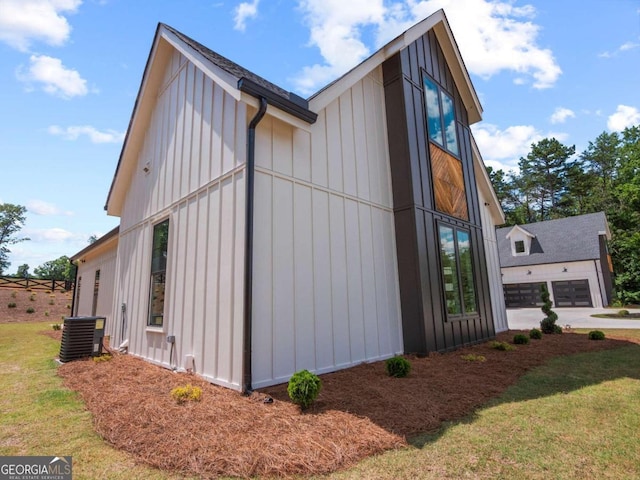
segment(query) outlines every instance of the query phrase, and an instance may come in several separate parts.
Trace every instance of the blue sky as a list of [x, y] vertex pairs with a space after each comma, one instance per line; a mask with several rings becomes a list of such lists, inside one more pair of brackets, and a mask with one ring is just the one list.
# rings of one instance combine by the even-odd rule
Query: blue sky
[[551, 135], [581, 151], [603, 131], [617, 131], [640, 123], [640, 0], [534, 0], [530, 1], [484, 0], [253, 0], [249, 1], [209, 0], [0, 0], [0, 102], [3, 114], [0, 118], [0, 201], [28, 207], [27, 222], [21, 233], [32, 240], [11, 246], [9, 273], [26, 263], [32, 268], [64, 255], [70, 256], [86, 246], [90, 235], [103, 235], [118, 224], [118, 218], [108, 217], [103, 209], [157, 23], [164, 22], [252, 71], [285, 88], [307, 97], [352, 67], [402, 31], [439, 8], [444, 8], [484, 109], [484, 120], [472, 128], [487, 165], [512, 169], [533, 143]]

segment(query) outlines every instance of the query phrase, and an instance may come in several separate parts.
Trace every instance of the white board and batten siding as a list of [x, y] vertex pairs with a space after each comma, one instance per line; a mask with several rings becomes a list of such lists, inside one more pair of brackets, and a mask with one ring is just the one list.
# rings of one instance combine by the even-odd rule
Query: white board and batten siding
[[321, 373], [389, 357], [402, 351], [402, 333], [383, 87], [379, 67], [317, 113], [319, 118], [308, 130], [300, 129], [267, 115], [257, 127], [256, 153], [253, 301], [252, 368], [253, 386], [257, 388], [287, 381], [294, 372], [303, 369]]
[[[114, 243], [114, 247], [102, 250], [96, 255], [89, 255], [78, 263], [77, 281], [75, 292], [74, 312], [69, 313], [75, 316], [94, 316], [106, 317], [106, 328], [112, 327], [114, 320], [112, 310], [115, 276], [117, 250]], [[96, 277], [96, 271], [100, 271], [97, 291], [97, 297], [95, 297]], [[95, 311], [93, 310], [95, 300]]]
[[[119, 342], [128, 338], [130, 353], [166, 367], [186, 368], [186, 355], [194, 355], [194, 371], [212, 382], [236, 389], [241, 387], [242, 371], [245, 174], [247, 113], [246, 104], [237, 101], [174, 49], [147, 126], [135, 173], [129, 186], [121, 217], [116, 294], [114, 310], [119, 316], [112, 334]], [[164, 324], [161, 329], [147, 327], [153, 225], [169, 218], [169, 236]], [[176, 335], [175, 349], [171, 358], [167, 335]], [[124, 321], [126, 327], [124, 336], [120, 334]], [[126, 312], [120, 312], [124, 303]]]
[[[491, 209], [487, 204], [495, 200], [487, 197], [485, 190], [482, 188], [478, 188], [478, 203], [480, 207], [485, 256], [490, 291], [492, 311], [494, 326], [496, 333], [508, 330], [508, 326], [503, 288], [502, 277], [500, 266], [497, 240], [495, 228], [496, 222], [492, 216]], [[483, 181], [478, 178], [478, 182]]]

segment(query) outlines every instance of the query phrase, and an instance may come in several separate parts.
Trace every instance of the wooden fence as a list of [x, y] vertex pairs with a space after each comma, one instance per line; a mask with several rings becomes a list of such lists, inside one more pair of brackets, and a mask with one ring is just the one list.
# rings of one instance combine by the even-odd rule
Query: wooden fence
[[73, 282], [69, 281], [61, 280], [16, 277], [0, 276], [0, 288], [18, 288], [57, 291], [68, 291], [73, 289]]

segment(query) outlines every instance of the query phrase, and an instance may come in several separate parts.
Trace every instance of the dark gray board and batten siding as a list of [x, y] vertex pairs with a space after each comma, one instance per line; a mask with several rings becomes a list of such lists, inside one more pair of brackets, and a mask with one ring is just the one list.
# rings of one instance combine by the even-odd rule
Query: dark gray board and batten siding
[[[434, 351], [444, 351], [491, 338], [495, 335], [476, 184], [467, 114], [433, 30], [429, 32], [383, 63], [383, 70], [390, 155], [404, 344], [405, 353], [425, 354]], [[423, 71], [435, 79], [454, 99], [460, 155], [462, 162], [469, 221], [460, 220], [437, 211], [435, 207], [424, 98]], [[470, 230], [478, 311], [477, 316], [447, 320], [445, 308], [437, 226], [439, 221]]]

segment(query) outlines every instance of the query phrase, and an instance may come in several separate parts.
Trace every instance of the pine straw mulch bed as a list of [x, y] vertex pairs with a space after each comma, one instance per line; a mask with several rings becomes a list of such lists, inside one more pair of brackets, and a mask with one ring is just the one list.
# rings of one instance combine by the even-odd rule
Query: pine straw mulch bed
[[[67, 363], [58, 369], [66, 386], [79, 392], [93, 416], [96, 430], [111, 444], [132, 454], [140, 461], [156, 467], [184, 474], [212, 478], [221, 475], [247, 477], [255, 475], [282, 476], [331, 472], [354, 464], [367, 456], [406, 445], [408, 437], [439, 428], [443, 422], [462, 418], [501, 393], [527, 371], [556, 356], [609, 349], [629, 345], [628, 341], [608, 338], [603, 341], [591, 341], [584, 335], [566, 333], [562, 335], [545, 335], [543, 339], [507, 352], [494, 350], [486, 343], [424, 358], [409, 357], [413, 367], [408, 378], [401, 379], [387, 377], [383, 362], [368, 364], [321, 376], [323, 387], [316, 403], [305, 413], [288, 401], [285, 384], [269, 388], [245, 397], [234, 391], [213, 385], [194, 375], [174, 373], [129, 355], [117, 355], [107, 363], [84, 360]], [[203, 388], [202, 401], [178, 405], [170, 395], [171, 389], [189, 384]], [[466, 362], [461, 357], [470, 353], [486, 356], [486, 362]], [[497, 340], [510, 341], [516, 331], [500, 333]], [[270, 397], [275, 399], [272, 404], [263, 401]]]

